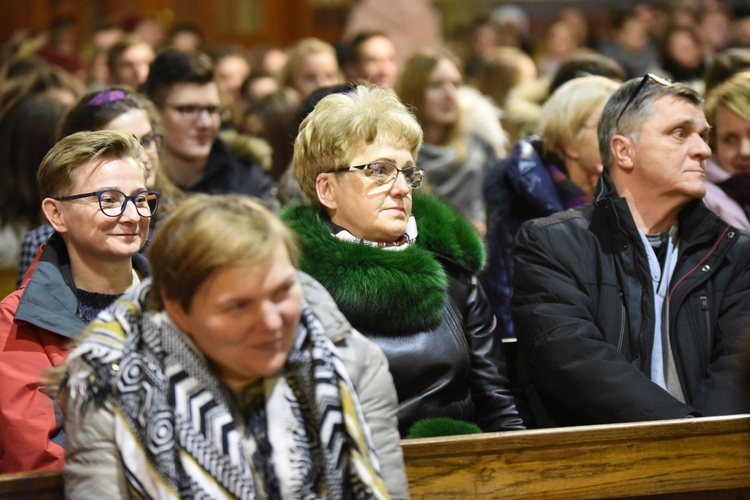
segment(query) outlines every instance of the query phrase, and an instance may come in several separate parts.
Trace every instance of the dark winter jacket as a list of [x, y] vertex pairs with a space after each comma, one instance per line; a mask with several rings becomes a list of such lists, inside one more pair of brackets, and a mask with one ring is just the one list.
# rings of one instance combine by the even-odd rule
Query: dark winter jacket
[[475, 276], [485, 260], [481, 241], [471, 226], [455, 211], [436, 199], [414, 195], [413, 208], [419, 234], [416, 243], [401, 251], [393, 251], [342, 241], [335, 238], [319, 213], [312, 208], [299, 206], [286, 209], [281, 215], [301, 237], [304, 253], [301, 268], [321, 282], [329, 291], [351, 324], [378, 344], [386, 354], [399, 397], [399, 427], [403, 436], [417, 419], [447, 417], [477, 423], [485, 432], [524, 428], [513, 401], [506, 371], [505, 353], [495, 329], [496, 322], [489, 304]]
[[686, 403], [681, 402], [649, 379], [655, 322], [654, 297], [647, 254], [625, 199], [618, 197], [606, 172], [599, 182], [596, 202], [526, 223], [518, 233], [514, 255], [514, 291], [512, 309], [520, 351], [520, 377], [536, 423], [539, 427], [607, 423], [732, 414], [750, 411], [740, 389], [741, 353], [747, 342], [750, 323], [750, 237], [720, 220], [697, 199], [684, 207], [679, 216], [680, 238], [678, 260], [669, 284], [668, 299], [670, 343]]
[[231, 135], [222, 137], [233, 137], [231, 145], [218, 137], [214, 142], [201, 179], [197, 184], [183, 189], [189, 192], [196, 192], [212, 194], [219, 193], [235, 193], [244, 194], [264, 199], [274, 199], [276, 192], [276, 182], [264, 172], [255, 155], [250, 154], [243, 146], [244, 142], [242, 136]]
[[[480, 279], [500, 323], [499, 329], [503, 337], [514, 337], [512, 319], [510, 313], [510, 299], [512, 292], [512, 266], [511, 249], [514, 236], [523, 223], [534, 218], [544, 217], [566, 209], [566, 203], [561, 196], [549, 170], [553, 167], [566, 174], [563, 160], [552, 154], [546, 153], [540, 136], [533, 136], [517, 142], [510, 155], [492, 167], [484, 179], [483, 190], [488, 209], [488, 233], [486, 239], [488, 247], [488, 260], [486, 268], [480, 275]], [[584, 202], [583, 191], [578, 188], [577, 200], [567, 202], [569, 206]], [[569, 188], [576, 189], [567, 182]]]

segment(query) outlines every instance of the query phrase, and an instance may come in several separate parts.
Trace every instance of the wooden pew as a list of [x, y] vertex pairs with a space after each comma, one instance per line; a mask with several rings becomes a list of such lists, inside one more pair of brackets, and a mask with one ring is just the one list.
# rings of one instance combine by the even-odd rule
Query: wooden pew
[[[497, 498], [640, 498], [652, 496], [662, 499], [733, 499], [750, 498], [750, 415], [712, 418], [523, 431], [443, 438], [406, 440], [402, 441], [411, 495], [414, 500], [440, 498], [492, 499]], [[0, 475], [0, 499], [28, 499], [55, 500], [63, 498], [62, 476], [58, 470], [32, 473]]]
[[62, 473], [58, 470], [53, 471], [44, 471], [24, 473], [4, 474], [0, 474], [0, 499], [15, 500], [23, 500], [27, 499], [42, 500], [64, 500]]
[[412, 499], [457, 498], [483, 499], [488, 498], [632, 498], [655, 495], [666, 495], [661, 498], [750, 498], [750, 415], [522, 431], [455, 437], [406, 440], [402, 442]]

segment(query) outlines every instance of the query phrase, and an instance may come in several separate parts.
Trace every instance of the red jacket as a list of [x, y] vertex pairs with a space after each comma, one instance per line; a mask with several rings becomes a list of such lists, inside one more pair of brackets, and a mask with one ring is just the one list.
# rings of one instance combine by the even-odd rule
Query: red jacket
[[[86, 325], [77, 315], [78, 303], [65, 247], [59, 235], [54, 235], [39, 251], [20, 288], [6, 297], [0, 304], [0, 473], [18, 472], [62, 468], [64, 462], [62, 413], [56, 403], [41, 391], [40, 381], [47, 370], [64, 362], [72, 340], [82, 332]], [[137, 254], [133, 264], [142, 274], [147, 274], [145, 259]]]

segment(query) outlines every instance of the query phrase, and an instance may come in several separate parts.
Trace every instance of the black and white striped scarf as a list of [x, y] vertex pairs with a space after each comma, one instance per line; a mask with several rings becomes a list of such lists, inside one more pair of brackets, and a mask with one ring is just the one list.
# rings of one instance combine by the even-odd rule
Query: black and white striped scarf
[[[71, 411], [89, 411], [88, 402], [111, 403], [115, 411], [115, 440], [121, 455], [131, 495], [146, 498], [387, 498], [387, 494], [379, 474], [370, 434], [346, 370], [315, 317], [305, 307], [285, 367], [277, 376], [264, 378], [251, 392], [239, 397], [239, 402], [213, 375], [206, 359], [164, 313], [146, 312], [143, 307], [150, 288], [149, 279], [105, 311], [89, 327], [82, 342], [69, 357], [67, 384]], [[258, 408], [259, 394], [263, 395], [265, 419], [252, 418], [248, 410]]]

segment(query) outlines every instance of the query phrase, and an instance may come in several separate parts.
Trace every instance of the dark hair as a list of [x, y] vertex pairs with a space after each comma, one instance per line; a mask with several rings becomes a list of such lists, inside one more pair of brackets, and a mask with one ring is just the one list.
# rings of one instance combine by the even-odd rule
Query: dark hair
[[[598, 133], [599, 147], [603, 166], [606, 171], [613, 161], [610, 145], [612, 137], [616, 134], [624, 134], [637, 132], [650, 114], [653, 108], [652, 103], [661, 97], [670, 96], [687, 101], [697, 106], [702, 106], [703, 100], [699, 93], [690, 87], [681, 83], [673, 83], [669, 85], [663, 85], [650, 79], [640, 87], [644, 77], [629, 80], [621, 85], [610, 98], [603, 109], [598, 126]], [[634, 98], [633, 95], [637, 90], [637, 94]]]
[[[58, 138], [62, 138], [77, 132], [91, 130], [99, 130], [113, 120], [130, 110], [137, 109], [146, 111], [153, 130], [159, 130], [156, 121], [156, 114], [150, 101], [144, 97], [123, 86], [112, 86], [102, 90], [89, 92], [80, 98], [77, 102], [66, 114], [60, 122], [58, 132]], [[101, 98], [104, 96], [111, 96], [108, 98]]]
[[31, 75], [35, 73], [47, 70], [51, 65], [39, 57], [34, 55], [28, 56], [20, 56], [16, 55], [8, 59], [3, 65], [3, 79], [8, 80], [19, 77]]
[[0, 116], [0, 199], [0, 224], [21, 220], [35, 226], [40, 222], [41, 202], [36, 177], [38, 168], [43, 157], [55, 143], [55, 126], [67, 107], [58, 100], [41, 93], [31, 93], [22, 97]]
[[226, 44], [222, 45], [218, 45], [206, 50], [207, 55], [210, 57], [214, 64], [225, 58], [234, 56], [239, 57], [245, 60], [250, 67], [251, 65], [250, 59], [246, 50], [241, 45], [233, 44]]
[[141, 90], [157, 105], [161, 105], [171, 85], [179, 83], [189, 83], [206, 84], [212, 82], [214, 78], [213, 65], [211, 59], [204, 53], [197, 51], [186, 52], [173, 49], [167, 49], [159, 54], [151, 64], [148, 77]]
[[622, 66], [613, 59], [598, 53], [586, 51], [575, 52], [573, 56], [561, 64], [554, 76], [550, 84], [549, 91], [550, 96], [562, 85], [568, 81], [584, 76], [602, 76], [614, 80], [624, 81], [626, 78], [626, 74]]
[[350, 83], [346, 83], [336, 85], [318, 88], [300, 103], [296, 111], [295, 116], [293, 134], [296, 135], [302, 122], [314, 109], [318, 102], [328, 95], [340, 93], [346, 93], [353, 90], [357, 87]]
[[14, 76], [3, 83], [2, 94], [0, 98], [0, 116], [2, 116], [23, 97], [30, 94], [43, 93], [55, 90], [67, 90], [76, 98], [79, 94], [79, 88], [75, 80], [63, 70], [45, 63], [39, 66], [32, 62], [32, 66], [28, 66], [22, 71], [20, 67], [16, 67], [17, 73], [13, 72]]
[[354, 36], [346, 46], [344, 53], [344, 63], [352, 63], [356, 64], [359, 60], [360, 56], [359, 50], [362, 45], [369, 40], [375, 38], [385, 38], [391, 41], [391, 39], [385, 32], [377, 30], [367, 31], [361, 32]]
[[197, 25], [190, 23], [179, 23], [174, 26], [170, 33], [170, 39], [176, 35], [182, 33], [189, 33], [195, 35], [202, 40], [203, 38], [203, 34], [201, 30]]
[[295, 94], [287, 89], [281, 89], [276, 92], [263, 97], [251, 103], [244, 115], [245, 119], [255, 114], [262, 122], [265, 131], [262, 137], [272, 148], [272, 162], [271, 175], [278, 180], [290, 166], [293, 154], [293, 143], [296, 136], [295, 121], [298, 102]]
[[713, 89], [739, 72], [750, 69], [750, 48], [738, 47], [724, 50], [716, 56], [704, 75], [705, 89], [705, 95], [708, 95]]
[[111, 48], [107, 52], [107, 66], [110, 72], [113, 74], [117, 71], [118, 63], [124, 52], [125, 52], [132, 47], [142, 44], [147, 44], [142, 39], [135, 35], [130, 34], [123, 37], [113, 44]]
[[661, 68], [671, 76], [672, 80], [686, 83], [695, 80], [700, 80], [704, 75], [706, 67], [702, 56], [700, 59], [695, 67], [687, 67], [678, 62], [676, 55], [669, 51], [669, 45], [673, 37], [679, 34], [686, 34], [700, 50], [702, 55], [704, 51], [702, 41], [694, 29], [684, 26], [675, 25], [668, 28], [662, 37], [659, 47], [661, 62]]

